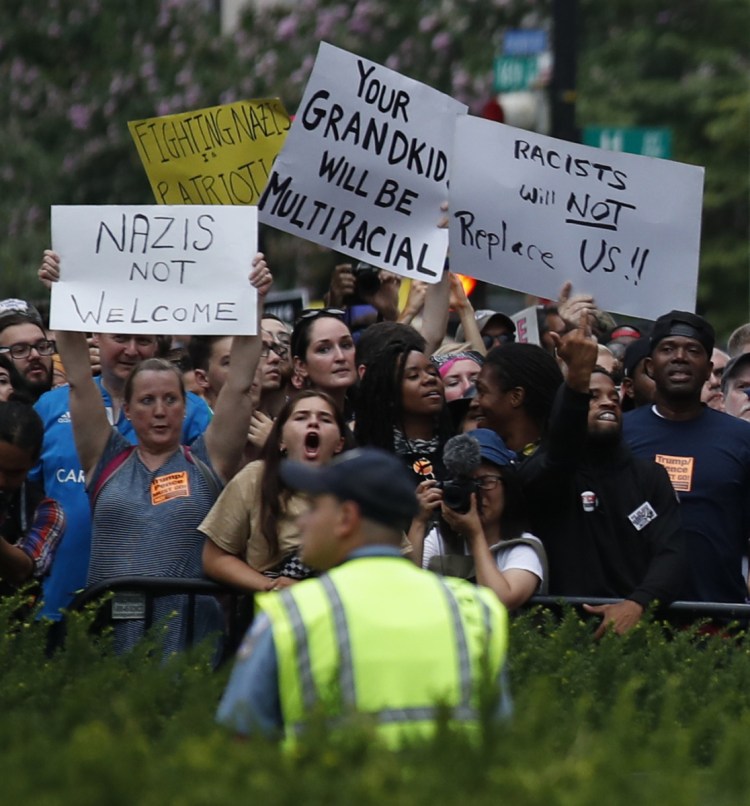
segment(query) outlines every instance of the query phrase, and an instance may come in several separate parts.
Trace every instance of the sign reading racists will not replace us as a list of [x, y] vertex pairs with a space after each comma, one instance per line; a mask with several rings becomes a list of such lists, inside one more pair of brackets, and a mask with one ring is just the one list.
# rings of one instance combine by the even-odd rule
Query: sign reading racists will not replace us
[[593, 294], [602, 309], [654, 320], [668, 309], [695, 310], [699, 256], [704, 168], [674, 162], [592, 148], [465, 115], [457, 120], [451, 175], [450, 245], [452, 262], [474, 277], [523, 292], [555, 299], [564, 281], [571, 280], [575, 290]]
[[379, 65], [323, 42], [298, 111], [259, 205], [259, 221], [409, 278], [435, 283], [442, 275], [448, 242], [448, 231], [439, 229], [440, 204], [448, 199], [448, 176], [455, 118], [466, 113], [466, 107], [444, 94]]
[[257, 250], [257, 209], [247, 206], [52, 206], [52, 247], [60, 256], [60, 281], [52, 285], [50, 323], [52, 329], [79, 331], [148, 334], [247, 335], [257, 333], [257, 293], [248, 281], [252, 259]]

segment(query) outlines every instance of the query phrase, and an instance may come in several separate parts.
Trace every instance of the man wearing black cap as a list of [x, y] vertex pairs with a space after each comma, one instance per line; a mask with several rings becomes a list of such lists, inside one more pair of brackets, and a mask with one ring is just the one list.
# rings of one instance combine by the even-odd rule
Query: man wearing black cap
[[336, 718], [337, 723], [354, 713], [372, 723], [378, 736], [394, 748], [407, 738], [434, 734], [436, 703], [448, 708], [456, 722], [476, 726], [480, 679], [499, 680], [507, 644], [507, 614], [493, 593], [460, 580], [445, 579], [420, 569], [400, 554], [401, 523], [416, 514], [418, 506], [410, 476], [396, 456], [372, 448], [349, 452], [325, 467], [312, 469], [300, 463], [284, 462], [280, 473], [288, 486], [311, 494], [311, 509], [300, 518], [303, 562], [328, 573], [276, 592], [256, 597], [262, 611], [238, 652], [237, 662], [216, 718], [240, 733], [284, 734], [291, 741], [314, 710]]
[[653, 407], [642, 407], [625, 416], [624, 437], [636, 455], [655, 460], [666, 468], [679, 499], [694, 598], [700, 601], [744, 602], [748, 593], [740, 570], [750, 528], [750, 428], [740, 421], [701, 404], [701, 389], [711, 373], [711, 356], [714, 345], [714, 330], [706, 320], [690, 312], [672, 311], [656, 320], [650, 340], [650, 354], [645, 363], [646, 372], [655, 381], [655, 402]]
[[56, 350], [55, 342], [49, 339], [39, 312], [26, 301], [18, 299], [7, 299], [0, 301], [0, 352], [7, 354], [11, 359], [25, 382], [27, 390], [35, 402], [44, 393], [51, 389], [53, 381], [53, 356]]

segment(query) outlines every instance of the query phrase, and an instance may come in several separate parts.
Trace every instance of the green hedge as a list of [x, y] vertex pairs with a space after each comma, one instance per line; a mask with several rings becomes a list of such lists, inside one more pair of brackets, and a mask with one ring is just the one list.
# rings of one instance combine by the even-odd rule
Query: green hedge
[[44, 630], [39, 624], [12, 622], [4, 605], [0, 610], [0, 797], [3, 804], [222, 804], [445, 804], [628, 804], [738, 804], [750, 801], [750, 767], [745, 760], [750, 732], [750, 655], [744, 636], [710, 638], [652, 623], [640, 626], [629, 635], [593, 643], [591, 625], [570, 612], [559, 622], [540, 612], [520, 617], [512, 624], [510, 674], [516, 712], [510, 723], [489, 727], [479, 747], [446, 732], [433, 743], [391, 755], [355, 733], [333, 739], [320, 730], [291, 756], [265, 740], [238, 741], [213, 723], [213, 714], [230, 668], [211, 673], [207, 653], [199, 650], [161, 665], [145, 645], [126, 658], [113, 657], [108, 636], [91, 638], [88, 615], [73, 618], [65, 649], [47, 659]]

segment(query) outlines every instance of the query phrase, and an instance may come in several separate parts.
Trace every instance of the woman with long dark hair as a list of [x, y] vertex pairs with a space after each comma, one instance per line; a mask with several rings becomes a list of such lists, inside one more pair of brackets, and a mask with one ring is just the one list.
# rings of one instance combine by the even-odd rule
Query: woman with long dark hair
[[328, 394], [307, 389], [285, 405], [274, 423], [259, 460], [247, 464], [227, 486], [199, 528], [206, 538], [203, 550], [203, 566], [205, 574], [217, 581], [249, 591], [265, 591], [284, 587], [309, 575], [310, 571], [297, 560], [300, 536], [296, 521], [307, 506], [306, 498], [285, 488], [278, 471], [282, 457], [317, 465], [326, 463], [344, 448], [349, 434], [340, 409]]
[[415, 349], [413, 344], [401, 339], [395, 339], [384, 345], [370, 361], [358, 390], [355, 408], [355, 437], [358, 444], [378, 447], [401, 456], [405, 463], [415, 474], [415, 483], [427, 476], [441, 478], [442, 448], [452, 432], [451, 418], [445, 404], [442, 382], [438, 370], [424, 353]]
[[290, 344], [294, 365], [294, 377], [299, 387], [326, 392], [334, 401], [343, 413], [347, 402], [347, 393], [356, 381], [355, 344], [351, 333], [344, 321], [344, 312], [336, 309], [312, 309], [302, 312], [295, 323]]

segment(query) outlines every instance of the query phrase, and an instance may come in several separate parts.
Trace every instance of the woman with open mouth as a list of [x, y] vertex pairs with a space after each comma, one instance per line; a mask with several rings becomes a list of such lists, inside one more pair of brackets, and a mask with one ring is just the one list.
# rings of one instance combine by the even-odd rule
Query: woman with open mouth
[[351, 437], [340, 410], [331, 396], [323, 392], [305, 390], [284, 406], [273, 426], [259, 459], [243, 468], [227, 486], [199, 528], [206, 538], [203, 550], [203, 567], [205, 574], [218, 582], [251, 592], [279, 589], [309, 576], [312, 572], [297, 559], [301, 539], [296, 519], [308, 507], [304, 495], [292, 492], [285, 487], [278, 471], [282, 457], [317, 465], [325, 464], [344, 449]]

